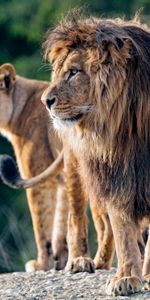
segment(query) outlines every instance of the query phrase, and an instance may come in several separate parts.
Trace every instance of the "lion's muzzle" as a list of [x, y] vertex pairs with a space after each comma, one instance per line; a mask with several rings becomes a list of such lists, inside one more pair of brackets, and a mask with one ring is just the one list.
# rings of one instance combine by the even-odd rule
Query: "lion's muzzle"
[[56, 105], [58, 101], [58, 100], [56, 96], [51, 94], [49, 90], [49, 89], [50, 88], [46, 89], [44, 93], [42, 95], [41, 100], [44, 105], [45, 105], [48, 110], [51, 110], [52, 108], [52, 107], [56, 106]]

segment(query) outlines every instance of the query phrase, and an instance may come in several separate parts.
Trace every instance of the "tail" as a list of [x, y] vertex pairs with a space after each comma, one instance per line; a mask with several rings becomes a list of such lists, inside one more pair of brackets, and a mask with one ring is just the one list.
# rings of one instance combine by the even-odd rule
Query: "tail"
[[22, 179], [17, 166], [13, 158], [8, 155], [0, 155], [0, 176], [3, 182], [4, 183], [10, 187], [15, 188], [26, 188], [24, 189], [30, 188], [42, 181], [48, 177], [53, 177], [59, 175], [59, 174], [63, 168], [64, 165], [63, 160], [63, 151], [61, 151], [61, 152], [54, 162], [46, 169], [41, 173], [38, 175], [30, 179]]

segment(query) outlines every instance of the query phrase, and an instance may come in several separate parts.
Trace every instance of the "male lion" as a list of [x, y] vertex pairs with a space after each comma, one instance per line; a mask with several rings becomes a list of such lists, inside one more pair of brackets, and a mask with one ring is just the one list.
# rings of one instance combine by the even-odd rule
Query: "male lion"
[[[51, 124], [49, 124], [47, 113], [40, 100], [42, 93], [48, 86], [48, 82], [35, 80], [31, 80], [18, 76], [14, 68], [11, 64], [5, 64], [0, 66], [0, 133], [8, 138], [12, 144], [16, 155], [17, 161], [21, 175], [27, 178], [37, 175], [53, 162], [56, 158], [62, 147], [55, 133]], [[27, 190], [27, 197], [32, 219], [37, 249], [37, 260], [29, 261], [26, 265], [26, 271], [41, 270], [47, 270], [54, 265], [53, 256], [57, 259], [56, 265], [56, 269], [63, 268], [67, 258], [66, 237], [67, 225], [67, 199], [64, 184], [57, 177], [54, 171], [53, 176], [49, 177], [34, 187]], [[9, 166], [7, 173], [11, 179], [13, 173]], [[38, 182], [36, 180], [31, 183]], [[52, 233], [52, 226], [54, 229]], [[28, 186], [30, 186], [27, 180]]]
[[[97, 213], [103, 210], [109, 217], [113, 232], [118, 260], [118, 268], [117, 273], [107, 286], [107, 292], [117, 295], [126, 295], [141, 290], [142, 286], [142, 275], [141, 258], [137, 240], [140, 223], [144, 218], [149, 224], [150, 214], [150, 76], [150, 34], [147, 28], [135, 21], [125, 21], [118, 19], [110, 20], [91, 18], [87, 20], [74, 19], [63, 23], [48, 33], [44, 46], [46, 56], [52, 64], [53, 68], [52, 81], [42, 96], [42, 100], [49, 111], [54, 124], [63, 140], [65, 151], [65, 163], [68, 180], [69, 204], [69, 234], [68, 238], [69, 256], [68, 267], [80, 271], [82, 263], [83, 269], [88, 270], [87, 265], [92, 266], [91, 260], [87, 257], [86, 238], [86, 224], [83, 197], [80, 197], [80, 186], [76, 186], [75, 178], [80, 177], [83, 182], [86, 191], [91, 203], [97, 206]], [[150, 268], [146, 267], [146, 274], [149, 279]]]

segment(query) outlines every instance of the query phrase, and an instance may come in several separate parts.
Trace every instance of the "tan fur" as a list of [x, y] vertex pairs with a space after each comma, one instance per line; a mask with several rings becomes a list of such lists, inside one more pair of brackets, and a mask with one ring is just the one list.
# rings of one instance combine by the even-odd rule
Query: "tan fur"
[[[46, 111], [40, 101], [41, 95], [49, 83], [43, 81], [31, 80], [18, 76], [14, 68], [11, 64], [5, 64], [0, 67], [0, 132], [9, 139], [14, 149], [17, 161], [21, 175], [25, 178], [29, 178], [34, 176], [46, 169], [49, 165], [53, 163], [62, 147], [48, 119]], [[27, 189], [27, 197], [32, 219], [37, 249], [37, 259], [26, 263], [26, 271], [43, 270], [47, 270], [54, 266], [53, 255], [57, 258], [57, 264], [59, 264], [59, 268], [63, 268], [65, 264], [67, 254], [66, 243], [67, 206], [67, 198], [64, 184], [54, 176], [43, 181], [33, 188]]]
[[[140, 290], [142, 286], [142, 261], [137, 241], [139, 236], [139, 226], [144, 217], [149, 223], [150, 215], [150, 174], [149, 160], [150, 138], [150, 87], [149, 83], [150, 65], [150, 33], [146, 27], [135, 21], [107, 20], [91, 18], [87, 20], [79, 20], [74, 18], [67, 23], [63, 23], [55, 29], [48, 33], [44, 46], [45, 56], [49, 59], [53, 66], [52, 82], [42, 96], [42, 100], [48, 109], [55, 125], [65, 145], [65, 158], [68, 175], [69, 207], [69, 263], [73, 261], [75, 271], [90, 270], [92, 263], [87, 257], [87, 250], [85, 246], [86, 236], [86, 222], [83, 197], [79, 199], [80, 191], [75, 183], [74, 177], [80, 177], [85, 192], [91, 203], [96, 203], [98, 211], [97, 215], [101, 215], [101, 209], [110, 221], [114, 236], [118, 262], [118, 268], [116, 276], [108, 284], [106, 292], [117, 295], [127, 295]], [[80, 260], [80, 256], [84, 257], [84, 263]], [[72, 162], [72, 170], [69, 169]]]

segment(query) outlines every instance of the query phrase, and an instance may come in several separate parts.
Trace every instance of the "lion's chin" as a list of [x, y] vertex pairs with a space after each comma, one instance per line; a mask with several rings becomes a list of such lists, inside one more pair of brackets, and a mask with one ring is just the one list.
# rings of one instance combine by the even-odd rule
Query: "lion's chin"
[[73, 116], [69, 118], [60, 118], [55, 116], [51, 116], [53, 120], [54, 127], [59, 130], [60, 128], [65, 127], [71, 126], [78, 122], [78, 121], [82, 119], [83, 115], [84, 114], [80, 113], [78, 114]]

